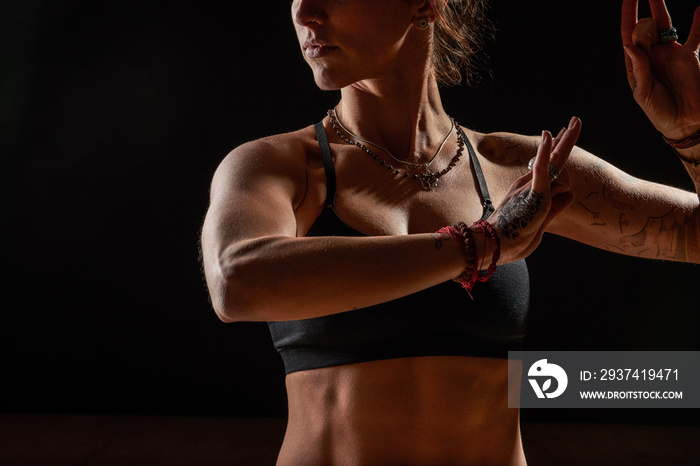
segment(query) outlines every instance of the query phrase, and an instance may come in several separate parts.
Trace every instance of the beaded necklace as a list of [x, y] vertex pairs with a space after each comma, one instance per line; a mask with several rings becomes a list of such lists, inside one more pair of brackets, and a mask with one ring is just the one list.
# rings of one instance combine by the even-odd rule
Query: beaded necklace
[[[430, 190], [437, 187], [439, 178], [443, 176], [451, 170], [457, 163], [462, 155], [464, 147], [464, 142], [461, 131], [458, 131], [458, 137], [457, 141], [458, 147], [455, 155], [447, 167], [441, 170], [433, 172], [429, 171], [429, 167], [437, 157], [440, 152], [454, 130], [458, 125], [456, 121], [451, 117], [449, 117], [452, 123], [452, 128], [433, 158], [429, 162], [422, 164], [418, 164], [401, 160], [396, 158], [385, 149], [376, 144], [358, 137], [349, 131], [342, 125], [338, 119], [334, 108], [327, 111], [331, 125], [340, 138], [347, 143], [356, 146], [365, 152], [382, 165], [396, 174], [402, 175], [420, 181], [421, 185], [424, 190]], [[422, 168], [427, 172], [419, 174], [406, 172], [399, 169], [388, 163], [367, 147], [361, 141], [379, 148], [388, 154], [393, 159], [399, 162], [404, 163], [414, 168]], [[338, 127], [339, 124], [344, 130], [359, 141], [353, 141], [343, 134]]]
[[387, 149], [377, 144], [365, 139], [353, 133], [343, 125], [342, 121], [337, 114], [337, 106], [333, 110], [333, 114], [337, 123], [343, 131], [351, 136], [355, 139], [374, 146], [386, 153], [395, 161], [415, 168], [422, 168], [427, 172], [429, 167], [438, 156], [453, 133], [455, 129], [455, 121], [450, 117], [451, 128], [438, 149], [431, 159], [425, 163], [415, 163], [403, 160], [396, 157]]

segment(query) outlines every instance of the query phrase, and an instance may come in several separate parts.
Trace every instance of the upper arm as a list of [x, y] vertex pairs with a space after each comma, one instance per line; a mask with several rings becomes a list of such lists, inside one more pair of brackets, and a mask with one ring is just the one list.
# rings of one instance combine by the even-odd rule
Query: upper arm
[[296, 236], [297, 227], [294, 209], [304, 195], [306, 171], [304, 164], [299, 162], [298, 152], [293, 146], [283, 147], [265, 140], [243, 144], [226, 156], [217, 169], [211, 183], [210, 202], [202, 230], [202, 254], [204, 270], [215, 308], [218, 308], [215, 293], [218, 284], [227, 275], [225, 259], [232, 249], [242, 248], [259, 238], [270, 236]]
[[697, 194], [655, 183], [637, 179], [581, 149], [575, 148], [567, 164], [566, 171], [569, 177], [574, 200], [570, 207], [566, 210], [549, 225], [548, 231], [600, 248], [633, 256], [689, 262], [700, 262], [700, 234], [698, 198]]
[[273, 234], [295, 236], [296, 222], [294, 215], [294, 206], [298, 201], [305, 176], [305, 168], [296, 162], [297, 158], [272, 144], [262, 141], [256, 141], [239, 147], [226, 156], [218, 168], [212, 180], [209, 209], [205, 221], [204, 233], [226, 242], [259, 236]]

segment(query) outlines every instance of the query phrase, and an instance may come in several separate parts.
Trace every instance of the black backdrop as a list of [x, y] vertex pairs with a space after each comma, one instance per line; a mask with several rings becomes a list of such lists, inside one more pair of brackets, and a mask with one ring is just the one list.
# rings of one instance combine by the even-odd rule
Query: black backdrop
[[[210, 310], [197, 259], [198, 232], [207, 206], [209, 181], [219, 161], [230, 149], [245, 141], [317, 122], [339, 95], [317, 90], [299, 53], [285, 2], [167, 2], [163, 1], [3, 0], [0, 4], [0, 84], [4, 297], [0, 325], [0, 411], [241, 416], [283, 416], [286, 412], [282, 366], [263, 323], [222, 324]], [[619, 3], [606, 0], [567, 2], [545, 0], [494, 2], [491, 16], [500, 31], [490, 50], [493, 79], [482, 89], [457, 88], [444, 89], [445, 108], [464, 125], [482, 131], [501, 130], [537, 135], [544, 127], [556, 132], [575, 113], [585, 122], [579, 144], [636, 176], [693, 189], [683, 168], [633, 102], [626, 84], [619, 35]], [[700, 350], [700, 316], [697, 293], [700, 270], [694, 265], [661, 263], [613, 255], [550, 236], [529, 261], [533, 283], [533, 305], [527, 349], [578, 350]], [[692, 411], [550, 410], [523, 413], [524, 419], [694, 423]], [[668, 0], [681, 36], [689, 30], [693, 7], [688, 0]]]

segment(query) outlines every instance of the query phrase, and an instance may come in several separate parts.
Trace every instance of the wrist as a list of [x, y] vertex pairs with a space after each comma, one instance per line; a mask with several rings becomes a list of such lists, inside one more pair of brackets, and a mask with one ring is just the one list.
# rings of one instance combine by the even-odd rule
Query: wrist
[[470, 293], [477, 281], [485, 282], [494, 274], [500, 257], [500, 240], [494, 228], [487, 221], [479, 220], [470, 227], [460, 221], [452, 227], [448, 226], [441, 229], [436, 233], [449, 235], [461, 245], [466, 266], [462, 273], [453, 280], [463, 285], [461, 286]]
[[664, 141], [676, 150], [683, 150], [700, 145], [700, 127], [688, 127], [680, 129], [676, 132], [667, 134], [662, 134]]
[[496, 246], [495, 242], [491, 240], [487, 232], [481, 227], [475, 224], [468, 228], [473, 239], [475, 252], [476, 262], [475, 267], [480, 271], [487, 270], [492, 261], [492, 259], [496, 250]]
[[[440, 229], [436, 233], [450, 237], [456, 241], [453, 243], [459, 246], [463, 260], [463, 265], [460, 274], [452, 280], [462, 284], [466, 290], [472, 280], [478, 273], [477, 265], [478, 261], [476, 258], [473, 238], [467, 230], [465, 225], [461, 222], [453, 226], [447, 226]], [[467, 289], [471, 290], [471, 286]]]

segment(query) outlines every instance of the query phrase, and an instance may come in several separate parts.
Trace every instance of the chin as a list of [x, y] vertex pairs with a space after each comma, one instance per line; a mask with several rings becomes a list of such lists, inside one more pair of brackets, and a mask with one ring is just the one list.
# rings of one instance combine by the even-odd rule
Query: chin
[[324, 83], [316, 81], [317, 86], [320, 90], [325, 91], [333, 91], [342, 89], [345, 86], [333, 85], [335, 84]]
[[322, 90], [326, 91], [339, 90], [353, 83], [345, 77], [330, 74], [327, 69], [314, 69], [313, 72], [315, 84]]
[[325, 77], [321, 77], [315, 76], [315, 82], [319, 89], [326, 91], [330, 91], [342, 89], [343, 86], [339, 84], [333, 80], [328, 79]]

